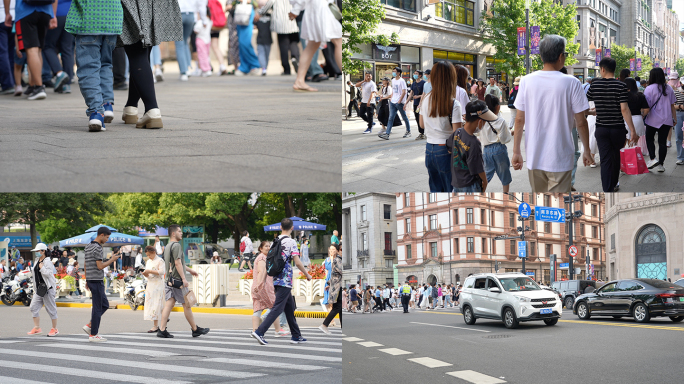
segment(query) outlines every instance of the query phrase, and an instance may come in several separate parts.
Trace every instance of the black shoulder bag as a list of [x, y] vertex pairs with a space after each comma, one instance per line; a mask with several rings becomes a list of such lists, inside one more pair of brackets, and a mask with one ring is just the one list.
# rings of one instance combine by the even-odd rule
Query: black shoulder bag
[[36, 281], [37, 289], [36, 294], [41, 297], [44, 297], [47, 293], [48, 289], [43, 277], [42, 276], [38, 267], [39, 263], [34, 270]]
[[[175, 271], [176, 270], [175, 265], [175, 258], [173, 258], [173, 245], [172, 245], [169, 251], [169, 261], [170, 265], [168, 278], [167, 281], [167, 285], [174, 288], [178, 288], [179, 289], [183, 287], [183, 283], [182, 280], [176, 279], [174, 279], [172, 273], [171, 274], [171, 269], [172, 267]], [[173, 243], [176, 244], [178, 243]]]

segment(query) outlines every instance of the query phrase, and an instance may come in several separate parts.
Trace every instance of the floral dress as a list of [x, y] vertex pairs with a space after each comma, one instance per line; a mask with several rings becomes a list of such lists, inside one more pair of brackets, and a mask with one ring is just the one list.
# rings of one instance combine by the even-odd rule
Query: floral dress
[[144, 320], [160, 320], [160, 317], [164, 303], [164, 289], [163, 278], [165, 271], [165, 264], [163, 259], [157, 256], [152, 260], [148, 259], [145, 266], [145, 270], [157, 271], [160, 273], [160, 277], [151, 273], [147, 279], [144, 309]]

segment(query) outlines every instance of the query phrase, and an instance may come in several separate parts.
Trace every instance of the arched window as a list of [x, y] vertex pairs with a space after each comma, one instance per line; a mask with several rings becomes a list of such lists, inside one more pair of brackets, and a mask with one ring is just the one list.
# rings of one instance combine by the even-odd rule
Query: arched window
[[636, 274], [638, 278], [666, 279], [667, 275], [666, 237], [664, 232], [658, 225], [650, 224], [643, 227], [636, 236], [635, 252]]

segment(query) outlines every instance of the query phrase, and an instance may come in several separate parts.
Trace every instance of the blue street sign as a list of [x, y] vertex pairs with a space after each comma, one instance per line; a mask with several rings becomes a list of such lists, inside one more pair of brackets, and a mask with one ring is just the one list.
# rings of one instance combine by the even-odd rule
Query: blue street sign
[[539, 221], [565, 223], [565, 209], [548, 207], [535, 207], [535, 220]]
[[535, 274], [535, 272], [526, 272], [526, 275], [530, 276], [534, 276]]
[[522, 218], [529, 218], [529, 217], [531, 213], [531, 208], [529, 204], [524, 202], [519, 205], [519, 213]]
[[527, 242], [525, 241], [518, 241], [518, 257], [522, 258], [526, 258], [526, 254], [527, 254], [526, 250], [526, 246]]
[[565, 269], [569, 268], [569, 263], [560, 263], [559, 266], [560, 269]]

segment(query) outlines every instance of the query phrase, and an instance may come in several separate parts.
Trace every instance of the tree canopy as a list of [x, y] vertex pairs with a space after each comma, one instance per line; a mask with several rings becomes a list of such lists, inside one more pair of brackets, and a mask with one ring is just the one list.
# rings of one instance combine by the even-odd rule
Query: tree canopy
[[377, 33], [377, 27], [385, 17], [385, 10], [383, 4], [378, 0], [343, 0], [342, 17], [343, 34], [345, 38], [343, 42], [343, 65], [345, 73], [353, 75], [358, 73], [369, 67], [370, 64], [360, 60], [352, 60], [353, 54], [362, 52], [361, 46], [368, 45], [374, 43], [382, 45], [397, 44], [399, 41], [399, 36], [395, 33], [389, 36]]

